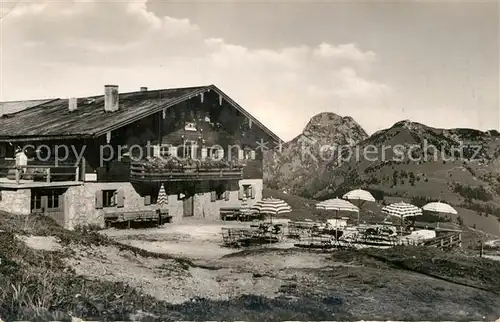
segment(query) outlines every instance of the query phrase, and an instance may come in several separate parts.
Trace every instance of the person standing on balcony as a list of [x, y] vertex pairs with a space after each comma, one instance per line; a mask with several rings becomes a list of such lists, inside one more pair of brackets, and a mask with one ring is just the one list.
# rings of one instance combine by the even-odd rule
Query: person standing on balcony
[[27, 156], [24, 151], [21, 147], [17, 146], [15, 153], [16, 167], [19, 168], [20, 172], [22, 173], [26, 172], [26, 168], [28, 159]]

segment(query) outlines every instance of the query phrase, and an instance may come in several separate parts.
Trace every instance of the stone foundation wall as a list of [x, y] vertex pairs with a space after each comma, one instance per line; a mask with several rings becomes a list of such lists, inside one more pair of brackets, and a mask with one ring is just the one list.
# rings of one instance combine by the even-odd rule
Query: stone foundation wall
[[15, 214], [28, 215], [31, 213], [31, 189], [18, 189], [16, 190], [0, 190], [1, 197], [0, 200], [0, 210]]
[[[131, 183], [92, 183], [88, 182], [81, 186], [69, 187], [64, 196], [64, 227], [68, 229], [73, 229], [78, 226], [84, 226], [93, 225], [104, 228], [105, 227], [104, 214], [116, 212], [164, 209], [167, 209], [174, 223], [182, 220], [184, 213], [184, 208], [183, 201], [178, 199], [178, 195], [168, 195], [168, 205], [145, 205], [143, 197], [138, 194]], [[211, 201], [211, 192], [197, 193], [193, 199], [193, 208], [194, 218], [213, 220], [220, 220], [220, 207], [236, 207], [241, 206], [242, 200], [239, 199], [239, 190], [231, 191], [229, 200], [221, 200]], [[96, 209], [96, 192], [104, 190], [113, 190], [115, 189], [122, 189], [124, 193], [124, 203], [123, 207], [116, 207]], [[262, 199], [262, 193], [263, 183], [262, 179], [247, 179], [239, 181], [239, 188], [250, 183], [255, 191], [255, 199], [248, 198], [247, 202], [250, 206]], [[26, 203], [28, 214], [29, 212], [30, 200], [29, 189]]]
[[[211, 201], [211, 193], [199, 193], [194, 196], [194, 218], [213, 220], [220, 220], [220, 207], [240, 207], [243, 201], [239, 199], [239, 190], [229, 191], [229, 200], [219, 200]], [[240, 189], [244, 185], [252, 185], [252, 187], [255, 191], [255, 198], [247, 198], [247, 205], [251, 206], [262, 199], [263, 179], [245, 179], [239, 181], [239, 185]]]
[[[179, 220], [182, 216], [182, 201], [178, 201], [176, 195], [168, 196], [168, 205], [161, 206], [157, 205], [145, 205], [143, 197], [137, 193], [131, 183], [85, 183], [84, 185], [76, 187], [70, 187], [64, 196], [65, 200], [64, 204], [65, 208], [65, 228], [69, 229], [73, 229], [78, 226], [95, 225], [101, 227], [105, 227], [104, 214], [116, 212], [148, 210], [167, 209], [175, 222]], [[124, 206], [119, 208], [115, 207], [96, 209], [96, 192], [104, 190], [113, 190], [115, 189], [122, 189], [124, 193]]]

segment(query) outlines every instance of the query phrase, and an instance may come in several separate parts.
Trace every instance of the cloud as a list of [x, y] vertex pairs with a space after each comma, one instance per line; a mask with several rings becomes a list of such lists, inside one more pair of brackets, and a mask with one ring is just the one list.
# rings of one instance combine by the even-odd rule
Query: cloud
[[373, 66], [377, 59], [375, 52], [362, 50], [354, 43], [334, 45], [324, 42], [315, 47], [300, 45], [278, 49], [257, 49], [229, 43], [223, 39], [206, 37], [200, 28], [188, 20], [158, 15], [148, 9], [146, 1], [122, 2], [78, 1], [50, 1], [18, 4], [11, 13], [2, 20], [2, 99], [12, 99], [95, 94], [106, 83], [118, 83], [122, 90], [134, 90], [142, 86], [153, 88], [215, 84], [285, 139], [290, 139], [298, 133], [312, 115], [342, 106], [343, 111], [350, 110], [353, 117], [362, 116], [392, 92], [389, 86], [363, 77], [367, 66]]

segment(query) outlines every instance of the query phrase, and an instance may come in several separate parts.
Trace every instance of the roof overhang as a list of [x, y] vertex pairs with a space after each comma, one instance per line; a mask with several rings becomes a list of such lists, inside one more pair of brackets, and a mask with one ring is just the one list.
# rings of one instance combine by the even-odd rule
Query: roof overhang
[[259, 127], [267, 134], [276, 141], [277, 144], [285, 142], [279, 138], [279, 137], [233, 100], [227, 95], [214, 85], [209, 85], [181, 96], [164, 104], [160, 104], [146, 112], [129, 118], [121, 122], [109, 125], [98, 129], [91, 134], [52, 135], [38, 136], [32, 135], [28, 136], [0, 137], [0, 142], [19, 142], [42, 141], [81, 139], [97, 138], [111, 131], [113, 131], [138, 121], [144, 118], [155, 114], [206, 92], [213, 91], [219, 95], [232, 106], [242, 114], [252, 121], [255, 125]]
[[92, 138], [92, 136], [88, 135], [52, 135], [50, 136], [27, 136], [5, 137], [0, 137], [0, 142], [29, 142], [42, 141], [65, 140], [70, 140], [85, 139]]
[[237, 110], [248, 118], [270, 136], [279, 143], [285, 143], [279, 137], [233, 100], [227, 95], [214, 85], [210, 85], [200, 89], [189, 93], [165, 104], [160, 104], [146, 113], [144, 113], [137, 115], [122, 122], [111, 125], [97, 130], [93, 135], [95, 138], [106, 134], [107, 132], [116, 130], [122, 127], [140, 120], [151, 115], [153, 115], [193, 97], [212, 90], [221, 96]]

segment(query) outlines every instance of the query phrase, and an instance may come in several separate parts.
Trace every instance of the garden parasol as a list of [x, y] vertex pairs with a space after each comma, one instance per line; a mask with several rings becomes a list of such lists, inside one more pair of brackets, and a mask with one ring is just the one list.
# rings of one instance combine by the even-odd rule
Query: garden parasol
[[[375, 202], [375, 199], [371, 193], [365, 190], [360, 189], [356, 189], [356, 190], [349, 191], [349, 192], [343, 195], [343, 199], [346, 199], [352, 201], [356, 200], [356, 201], [358, 208], [362, 208], [360, 207], [367, 201], [371, 202]], [[359, 227], [360, 219], [360, 213], [358, 209], [358, 225]]]
[[[331, 199], [320, 202], [316, 204], [316, 208], [318, 209], [325, 210], [332, 210], [336, 211], [336, 219], [338, 219], [338, 214], [340, 211], [359, 212], [359, 208], [348, 201], [337, 198], [333, 199]], [[336, 237], [337, 239], [338, 235], [336, 232]]]
[[409, 217], [422, 215], [422, 209], [414, 205], [403, 202], [397, 202], [399, 203], [394, 203], [387, 206], [382, 209], [382, 212], [388, 215], [395, 216], [399, 217], [401, 220], [401, 235], [402, 233], [402, 227], [404, 222], [404, 218]]

